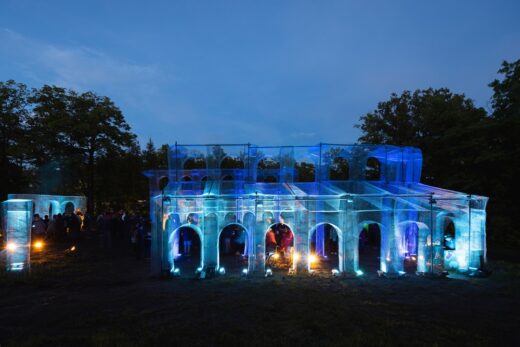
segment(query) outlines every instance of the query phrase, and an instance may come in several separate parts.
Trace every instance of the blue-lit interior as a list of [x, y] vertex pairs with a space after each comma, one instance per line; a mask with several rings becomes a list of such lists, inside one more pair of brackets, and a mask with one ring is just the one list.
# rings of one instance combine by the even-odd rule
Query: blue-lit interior
[[85, 196], [68, 196], [54, 195], [32, 194], [9, 194], [7, 199], [22, 199], [31, 200], [33, 204], [33, 214], [39, 214], [42, 219], [47, 214], [51, 219], [53, 215], [68, 213], [71, 213], [79, 209], [81, 211], [85, 212], [87, 200]]
[[268, 230], [281, 226], [293, 233], [293, 239], [288, 247], [293, 255], [289, 271], [304, 273], [311, 270], [314, 257], [326, 260], [331, 255], [338, 257], [331, 272], [361, 275], [368, 271], [360, 261], [360, 247], [364, 247], [365, 235], [377, 234], [377, 270], [387, 274], [400, 274], [405, 272], [407, 264], [413, 263], [415, 273], [437, 273], [451, 269], [464, 272], [482, 267], [486, 260], [486, 206], [488, 198], [439, 188], [420, 183], [422, 164], [422, 152], [417, 148], [382, 145], [348, 145], [322, 144], [314, 146], [284, 146], [276, 147], [241, 144], [237, 145], [172, 145], [169, 150], [169, 169], [146, 171], [150, 187], [150, 213], [152, 221], [152, 270], [156, 273], [162, 272], [179, 273], [182, 243], [179, 235], [189, 229], [193, 231], [187, 238], [196, 239], [200, 248], [198, 266], [204, 269], [222, 267], [222, 231], [231, 225], [245, 235], [245, 241], [237, 252], [244, 256], [247, 274], [271, 272], [267, 248]]
[[3, 226], [2, 226], [5, 233], [6, 249], [5, 248], [6, 260], [6, 271], [11, 272], [30, 271], [30, 246], [31, 240], [32, 204], [32, 200], [12, 199], [2, 202]]

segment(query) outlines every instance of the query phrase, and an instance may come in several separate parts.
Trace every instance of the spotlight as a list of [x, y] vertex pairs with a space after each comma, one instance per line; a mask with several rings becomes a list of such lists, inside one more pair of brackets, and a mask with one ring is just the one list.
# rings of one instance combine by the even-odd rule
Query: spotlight
[[273, 276], [273, 273], [271, 269], [269, 268], [267, 268], [265, 272], [265, 277], [269, 277]]
[[18, 245], [16, 243], [12, 242], [8, 242], [6, 245], [6, 250], [12, 253], [16, 251], [18, 247]]
[[226, 271], [224, 267], [220, 267], [218, 271], [219, 275], [225, 275], [226, 273]]
[[356, 274], [357, 276], [361, 276], [365, 273], [361, 270], [359, 269], [357, 271], [356, 269]]
[[245, 268], [243, 270], [242, 268], [241, 276], [246, 277], [248, 274], [248, 270], [249, 269]]
[[300, 258], [300, 254], [297, 252], [296, 251], [293, 255], [293, 262], [298, 262], [298, 261]]
[[43, 249], [44, 244], [43, 243], [42, 241], [36, 241], [33, 246], [35, 246], [33, 247], [37, 250], [39, 250]]
[[316, 255], [313, 254], [309, 254], [308, 259], [309, 264], [315, 263], [317, 260], [317, 259]]
[[277, 260], [279, 259], [280, 255], [277, 253], [276, 252], [273, 256], [274, 259]]
[[339, 276], [340, 273], [338, 269], [333, 269], [332, 271], [332, 275], [335, 277]]
[[178, 268], [176, 268], [171, 271], [171, 272], [174, 277], [179, 277], [181, 273], [180, 274], [180, 269]]

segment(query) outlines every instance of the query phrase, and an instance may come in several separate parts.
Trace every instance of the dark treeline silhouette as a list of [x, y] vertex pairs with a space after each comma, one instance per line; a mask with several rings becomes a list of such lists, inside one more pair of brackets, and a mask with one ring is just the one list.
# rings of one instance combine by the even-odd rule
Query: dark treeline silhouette
[[[80, 94], [72, 90], [46, 85], [37, 90], [11, 80], [0, 83], [0, 199], [5, 200], [7, 193], [85, 194], [88, 198], [88, 209], [91, 214], [117, 209], [134, 210], [143, 213], [148, 209], [148, 186], [142, 170], [167, 167], [167, 146], [155, 147], [151, 139], [142, 150], [119, 108], [108, 98], [89, 92]], [[376, 109], [360, 118], [361, 142], [415, 146], [423, 149], [424, 161], [422, 181], [428, 184], [492, 197], [488, 206], [488, 240], [520, 246], [520, 234], [515, 226], [517, 179], [519, 175], [520, 93], [520, 60], [513, 63], [504, 62], [498, 72], [502, 78], [489, 83], [493, 91], [489, 111], [478, 107], [463, 94], [456, 94], [445, 88], [405, 91], [400, 95], [392, 94], [389, 100], [379, 103]], [[302, 181], [314, 181], [313, 170], [300, 164], [297, 168]], [[217, 146], [214, 150], [215, 159], [225, 156]], [[342, 177], [348, 168], [344, 164], [338, 172]], [[225, 166], [235, 167], [234, 162]]]
[[363, 131], [359, 141], [363, 143], [379, 143], [418, 147], [422, 149], [424, 158], [422, 181], [428, 184], [475, 194], [490, 196], [488, 207], [488, 241], [512, 245], [520, 245], [520, 233], [515, 221], [518, 216], [517, 190], [520, 164], [520, 59], [512, 63], [504, 62], [498, 72], [502, 78], [495, 80], [489, 84], [493, 91], [489, 110], [476, 107], [471, 99], [462, 94], [453, 93], [446, 88], [409, 91], [405, 91], [400, 95], [392, 94], [389, 100], [379, 103], [374, 111], [361, 117], [358, 127]]
[[88, 197], [88, 212], [92, 214], [110, 209], [136, 209], [145, 210], [149, 207], [146, 201], [148, 195], [146, 178], [142, 174], [143, 169], [165, 167], [166, 157], [164, 148], [156, 150], [151, 141], [142, 152], [137, 141], [122, 113], [109, 98], [90, 92], [80, 94], [72, 90], [46, 85], [38, 89], [29, 89], [26, 85], [10, 80], [0, 84], [0, 199], [4, 200], [8, 193], [80, 194]]

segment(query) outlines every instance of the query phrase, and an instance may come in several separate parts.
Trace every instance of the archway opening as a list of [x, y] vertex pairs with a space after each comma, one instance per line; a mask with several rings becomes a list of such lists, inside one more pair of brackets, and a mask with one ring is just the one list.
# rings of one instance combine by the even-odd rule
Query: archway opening
[[444, 218], [443, 231], [443, 238], [442, 238], [444, 253], [444, 264], [445, 268], [451, 270], [458, 269], [460, 265], [455, 253], [456, 247], [456, 232], [455, 225], [452, 219], [448, 217]]
[[365, 179], [367, 180], [376, 181], [380, 180], [381, 172], [381, 166], [380, 162], [377, 158], [371, 157], [367, 159], [367, 160], [365, 168]]
[[334, 269], [339, 269], [339, 236], [337, 230], [333, 225], [327, 223], [316, 226], [313, 231], [310, 238], [309, 247], [309, 258], [308, 260], [310, 269], [320, 272], [329, 273]]
[[[194, 274], [201, 265], [201, 240], [196, 230], [188, 226], [184, 226], [179, 228], [174, 233], [178, 233], [172, 237], [172, 241], [178, 238], [178, 252], [176, 255], [174, 260], [176, 268], [180, 268], [182, 274]], [[172, 249], [176, 246], [172, 244], [170, 249]]]
[[167, 186], [169, 182], [169, 181], [168, 177], [164, 176], [165, 177], [161, 177], [159, 181], [159, 185], [158, 186], [161, 191], [165, 189]]
[[266, 257], [265, 262], [266, 268], [269, 268], [273, 270], [288, 270], [293, 266], [294, 248], [294, 233], [288, 225], [283, 223], [277, 223], [271, 225], [266, 232], [265, 240], [265, 255]]
[[265, 158], [260, 160], [257, 166], [257, 182], [270, 183], [274, 183], [278, 182], [277, 176], [280, 169], [280, 162], [272, 158]]
[[296, 177], [295, 181], [298, 182], [315, 182], [316, 174], [316, 167], [314, 163], [304, 162], [297, 162], [295, 165]]
[[408, 223], [404, 229], [404, 242], [403, 246], [404, 256], [404, 272], [413, 274], [417, 272], [418, 247], [419, 233], [419, 226], [415, 223]]
[[379, 225], [376, 223], [366, 223], [363, 227], [359, 235], [359, 245], [358, 249], [359, 259], [359, 269], [366, 273], [375, 273], [380, 270], [381, 254], [381, 231]]
[[235, 224], [230, 224], [223, 228], [220, 234], [219, 241], [219, 268], [224, 268], [227, 273], [232, 273], [239, 274], [244, 269], [248, 269], [248, 258], [246, 252], [247, 231], [242, 225], [234, 223]]
[[184, 165], [184, 169], [186, 170], [201, 169], [205, 169], [206, 167], [206, 163], [203, 157], [196, 157], [194, 158], [190, 158], [185, 161]]
[[329, 175], [330, 180], [338, 180], [342, 181], [350, 179], [349, 178], [349, 165], [347, 159], [346, 159], [342, 157], [337, 157], [335, 158], [334, 158], [330, 166]]

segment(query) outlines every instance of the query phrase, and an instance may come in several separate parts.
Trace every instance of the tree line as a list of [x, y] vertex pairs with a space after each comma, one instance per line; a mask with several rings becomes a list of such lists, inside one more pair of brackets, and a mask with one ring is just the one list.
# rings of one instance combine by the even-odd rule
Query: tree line
[[38, 89], [29, 89], [26, 85], [11, 80], [0, 83], [0, 199], [4, 200], [8, 193], [39, 193], [69, 195], [85, 195], [88, 199], [88, 212], [93, 213], [109, 208], [140, 208], [147, 209], [146, 199], [148, 195], [146, 178], [141, 174], [144, 169], [166, 167], [166, 148], [155, 149], [151, 139], [145, 149], [141, 150], [135, 135], [126, 121], [121, 111], [110, 98], [90, 92], [78, 93], [72, 90], [54, 86], [45, 85]]
[[489, 85], [493, 93], [490, 102], [490, 110], [475, 106], [472, 100], [461, 94], [454, 93], [445, 88], [405, 91], [399, 95], [392, 94], [389, 100], [380, 102], [375, 110], [362, 116], [357, 127], [361, 129], [363, 135], [358, 139], [362, 143], [393, 144], [403, 146], [415, 146], [423, 151], [423, 165], [422, 182], [441, 187], [491, 197], [488, 206], [488, 241], [520, 246], [520, 233], [516, 224], [519, 210], [517, 180], [520, 174], [520, 60], [511, 63], [503, 62], [498, 72], [501, 78], [493, 80]]
[[[142, 172], [147, 169], [167, 168], [167, 145], [156, 148], [150, 138], [143, 151], [120, 110], [110, 98], [90, 92], [80, 93], [60, 87], [45, 85], [38, 89], [29, 89], [26, 85], [11, 80], [0, 83], [0, 199], [5, 199], [8, 193], [82, 194], [88, 196], [88, 211], [94, 213], [110, 208], [118, 208], [148, 210], [148, 183]], [[518, 211], [516, 182], [520, 166], [520, 95], [520, 60], [510, 63], [504, 61], [498, 72], [501, 77], [488, 84], [493, 93], [489, 110], [475, 106], [474, 102], [463, 94], [454, 93], [446, 88], [409, 91], [391, 95], [389, 99], [378, 104], [375, 110], [362, 116], [357, 127], [362, 131], [359, 143], [388, 144], [419, 147], [423, 152], [424, 160], [422, 183], [491, 197], [488, 207], [489, 240], [520, 246], [520, 236], [514, 220]]]

